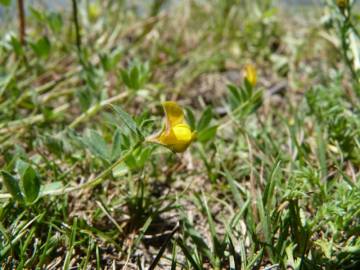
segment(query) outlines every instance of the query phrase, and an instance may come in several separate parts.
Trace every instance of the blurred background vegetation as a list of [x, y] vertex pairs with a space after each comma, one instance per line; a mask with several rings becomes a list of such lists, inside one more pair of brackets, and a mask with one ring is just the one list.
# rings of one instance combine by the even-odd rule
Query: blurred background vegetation
[[[128, 1], [98, 0], [28, 1], [0, 0], [0, 267], [6, 269], [355, 269], [360, 268], [360, 109], [360, 74], [359, 11], [354, 0], [305, 1], [238, 0]], [[183, 107], [187, 123], [197, 134], [197, 139], [183, 155], [162, 147], [145, 143], [143, 138], [161, 129], [163, 118], [161, 103], [166, 100], [175, 100]], [[257, 83], [247, 80], [244, 68], [250, 64], [256, 69]], [[24, 3], [24, 17], [18, 10]]]

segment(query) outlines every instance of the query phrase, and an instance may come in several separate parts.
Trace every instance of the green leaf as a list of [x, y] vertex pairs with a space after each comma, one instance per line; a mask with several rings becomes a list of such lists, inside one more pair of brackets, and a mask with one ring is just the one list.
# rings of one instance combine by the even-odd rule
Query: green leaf
[[16, 162], [15, 169], [18, 174], [20, 177], [21, 179], [30, 165], [30, 164], [26, 162], [21, 159], [17, 159]]
[[117, 129], [114, 134], [113, 137], [112, 142], [111, 159], [113, 160], [117, 159], [120, 155], [122, 150], [121, 141], [121, 133], [119, 129]]
[[129, 167], [124, 163], [122, 163], [120, 164], [114, 168], [112, 173], [114, 177], [120, 177], [126, 175], [129, 171]]
[[320, 174], [322, 179], [325, 179], [328, 174], [327, 169], [327, 160], [326, 151], [327, 139], [320, 125], [316, 125], [315, 127], [316, 135], [317, 148], [316, 150], [318, 159], [320, 166]]
[[121, 133], [121, 144], [122, 150], [128, 150], [131, 146], [131, 141], [129, 137], [130, 136], [128, 136], [125, 134]]
[[0, 98], [7, 89], [7, 91], [10, 89], [15, 86], [16, 82], [15, 78], [14, 80], [16, 67], [15, 65], [15, 69], [13, 69], [10, 73], [5, 75], [6, 74], [1, 74], [0, 77]]
[[229, 93], [229, 101], [231, 109], [233, 110], [239, 106], [241, 102], [240, 91], [237, 86], [231, 84], [227, 85], [227, 86]]
[[209, 126], [209, 125], [211, 121], [213, 116], [212, 109], [211, 107], [207, 107], [202, 114], [202, 115], [197, 126], [197, 131], [201, 131]]
[[136, 134], [138, 134], [142, 139], [143, 137], [143, 136], [139, 129], [137, 125], [130, 115], [120, 108], [119, 106], [111, 105], [112, 107], [121, 119], [126, 126], [133, 132]]
[[[103, 67], [105, 71], [109, 71], [115, 68], [116, 66], [119, 62], [123, 54], [122, 50], [121, 48], [117, 48], [119, 49], [115, 49], [111, 54], [101, 54], [100, 57], [101, 62]], [[125, 73], [127, 76], [126, 72]]]
[[133, 156], [135, 155], [129, 155], [125, 160], [125, 164], [132, 170], [137, 168], [137, 161], [135, 157]]
[[32, 17], [33, 18], [39, 22], [43, 22], [45, 19], [45, 14], [44, 12], [37, 9], [34, 9], [36, 8], [30, 6], [29, 8], [30, 14]]
[[200, 131], [197, 135], [197, 140], [200, 142], [206, 142], [214, 138], [216, 134], [218, 126], [212, 126]]
[[40, 179], [36, 171], [30, 166], [28, 166], [21, 178], [21, 181], [23, 190], [25, 197], [26, 202], [31, 204], [32, 203], [37, 199], [40, 191]]
[[141, 88], [146, 84], [150, 77], [150, 71], [149, 62], [147, 62], [139, 66], [140, 75], [139, 76], [139, 84], [140, 82], [139, 88]]
[[51, 12], [47, 17], [47, 20], [51, 29], [54, 33], [60, 33], [61, 30], [63, 26], [63, 20], [60, 13]]
[[244, 81], [245, 87], [248, 91], [252, 91], [254, 87], [253, 86], [247, 78], [245, 78]]
[[120, 71], [121, 77], [124, 83], [128, 88], [132, 88], [131, 82], [128, 74], [126, 70], [122, 70]]
[[90, 107], [92, 103], [93, 99], [93, 97], [90, 89], [88, 88], [90, 87], [86, 87], [82, 89], [81, 89], [76, 92], [76, 95], [79, 101], [80, 106], [83, 112], [87, 111]]
[[111, 64], [111, 60], [109, 55], [107, 54], [101, 54], [99, 55], [100, 59], [100, 62], [104, 70], [108, 72], [109, 71], [110, 71], [112, 67]]
[[137, 161], [136, 168], [141, 168], [145, 166], [145, 164], [151, 155], [152, 151], [152, 148], [146, 148], [144, 149], [140, 149], [139, 148], [140, 152], [139, 154], [136, 153], [135, 152]]
[[131, 69], [130, 74], [130, 80], [132, 87], [134, 90], [138, 90], [140, 87], [139, 76], [140, 78], [139, 70], [137, 66], [135, 66]]
[[48, 57], [49, 53], [50, 53], [51, 45], [49, 39], [45, 36], [41, 38], [35, 43], [32, 43], [30, 44], [35, 53], [38, 57], [42, 57], [44, 58]]
[[17, 179], [7, 172], [2, 170], [1, 173], [3, 178], [3, 182], [6, 188], [6, 189], [11, 195], [14, 199], [20, 202], [23, 201], [23, 196], [20, 189], [19, 184]]
[[145, 233], [151, 224], [153, 220], [152, 216], [149, 216], [146, 220], [142, 227], [140, 228], [138, 236], [134, 241], [134, 246], [133, 244], [134, 251], [137, 248], [143, 238], [145, 234]]
[[193, 111], [189, 108], [185, 108], [186, 113], [185, 117], [186, 117], [187, 124], [188, 123], [192, 130], [195, 130], [196, 128], [196, 121]]
[[64, 143], [60, 138], [54, 137], [56, 136], [45, 135], [44, 138], [44, 142], [47, 147], [52, 154], [53, 152], [56, 156], [61, 157], [65, 151], [64, 148]]
[[180, 236], [177, 240], [177, 244], [179, 245], [181, 249], [184, 254], [185, 257], [190, 263], [193, 268], [194, 269], [199, 270], [203, 269], [200, 263], [198, 263], [194, 257], [194, 253], [193, 249], [188, 247], [184, 242], [184, 241]]
[[18, 56], [22, 56], [24, 52], [23, 53], [23, 48], [19, 40], [14, 36], [11, 37], [11, 42], [10, 42], [16, 55]]
[[223, 174], [224, 176], [227, 180], [229, 184], [231, 192], [232, 192], [234, 199], [235, 202], [238, 206], [240, 210], [241, 208], [244, 204], [241, 194], [238, 188], [237, 189], [236, 181], [231, 174], [227, 169], [224, 169], [224, 173]]
[[130, 89], [134, 90], [138, 90], [142, 88], [145, 85], [149, 78], [149, 67], [148, 63], [143, 64], [134, 62], [127, 70], [121, 70], [120, 74], [123, 81], [126, 86]]
[[101, 158], [109, 162], [110, 162], [111, 158], [111, 154], [108, 146], [103, 138], [97, 131], [90, 129], [89, 128], [86, 135], [83, 139], [84, 144], [89, 148], [90, 152], [96, 156]]
[[63, 183], [59, 181], [54, 182], [50, 183], [49, 183], [42, 186], [41, 185], [40, 196], [42, 196], [47, 194], [51, 194], [54, 190], [55, 191], [59, 190], [63, 188]]
[[212, 214], [209, 209], [206, 197], [205, 196], [204, 192], [202, 192], [202, 197], [200, 200], [202, 207], [205, 211], [206, 214], [209, 227], [212, 240], [212, 247], [213, 245], [212, 256], [209, 258], [211, 259], [213, 264], [217, 264], [216, 256], [219, 256], [224, 254], [221, 254], [224, 250], [221, 245], [220, 241], [217, 236], [216, 230], [215, 223], [213, 219]]
[[248, 85], [242, 88], [234, 85], [228, 85], [229, 94], [228, 97], [228, 102], [232, 111], [233, 115], [239, 118], [245, 117], [253, 113], [261, 106], [262, 102], [262, 90], [255, 90], [250, 86]]
[[265, 206], [267, 211], [273, 210], [271, 208], [272, 203], [273, 204], [274, 204], [275, 198], [275, 193], [274, 195], [276, 183], [277, 182], [281, 168], [280, 169], [281, 162], [279, 159], [274, 165], [272, 169], [271, 173], [268, 180], [267, 181], [263, 195], [263, 200], [264, 208]]

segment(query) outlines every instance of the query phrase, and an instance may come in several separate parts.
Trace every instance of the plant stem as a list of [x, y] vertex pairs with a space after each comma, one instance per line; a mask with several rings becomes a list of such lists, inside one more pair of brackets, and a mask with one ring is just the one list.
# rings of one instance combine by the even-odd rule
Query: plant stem
[[97, 113], [99, 111], [106, 106], [112, 103], [120, 100], [126, 97], [127, 96], [127, 92], [125, 92], [118, 95], [102, 101], [100, 103], [96, 104], [91, 107], [85, 112], [76, 118], [69, 126], [70, 128], [74, 128], [80, 123]]
[[349, 46], [348, 35], [350, 27], [350, 20], [349, 16], [346, 16], [344, 21], [341, 27], [341, 43], [344, 57], [346, 65], [347, 65], [352, 75], [353, 79], [355, 79], [358, 83], [358, 76], [353, 66], [352, 60], [349, 58], [348, 54]]
[[121, 157], [118, 160], [112, 164], [95, 178], [90, 180], [85, 183], [78, 185], [74, 187], [70, 187], [53, 191], [51, 191], [42, 195], [59, 195], [64, 194], [83, 189], [90, 188], [94, 187], [100, 184], [104, 181], [106, 176], [107, 176], [111, 173], [114, 168], [126, 160], [143, 142], [143, 140], [139, 141], [132, 147]]
[[18, 0], [17, 3], [18, 7], [18, 11], [19, 27], [19, 36], [20, 42], [23, 46], [25, 43], [25, 26], [26, 28], [25, 21], [24, 3], [24, 1], [22, 0]]
[[72, 0], [73, 12], [73, 18], [75, 27], [76, 39], [76, 45], [79, 53], [80, 51], [81, 53], [81, 40], [80, 29], [78, 19], [78, 13], [77, 0]]
[[[12, 132], [19, 129], [25, 128], [25, 126], [29, 126], [34, 124], [37, 123], [42, 122], [46, 120], [44, 114], [37, 114], [39, 115], [30, 116], [26, 118], [19, 120], [15, 120], [11, 122], [5, 123], [1, 123], [0, 126], [0, 134], [6, 133], [8, 132]], [[60, 114], [69, 108], [69, 104], [63, 104], [53, 110], [53, 117], [58, 116], [56, 115]]]

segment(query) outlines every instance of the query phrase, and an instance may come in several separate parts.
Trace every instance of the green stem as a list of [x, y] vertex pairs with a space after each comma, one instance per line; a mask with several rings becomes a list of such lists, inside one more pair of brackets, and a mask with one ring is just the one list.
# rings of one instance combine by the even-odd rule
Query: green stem
[[88, 188], [92, 188], [100, 184], [104, 181], [106, 176], [107, 176], [111, 173], [114, 168], [126, 160], [136, 149], [140, 147], [143, 142], [144, 141], [138, 141], [134, 146], [129, 149], [126, 153], [115, 162], [112, 164], [95, 178], [90, 180], [85, 183], [78, 185], [74, 187], [69, 187], [64, 189], [52, 191], [43, 195], [59, 195], [68, 193], [79, 190]]
[[340, 29], [341, 33], [341, 44], [345, 62], [349, 69], [351, 73], [354, 80], [358, 83], [359, 81], [358, 75], [353, 66], [352, 60], [350, 59], [348, 55], [349, 47], [348, 35], [351, 28], [350, 14], [350, 10], [348, 10], [347, 14], [343, 13], [344, 19], [344, 20], [341, 25]]
[[[15, 120], [11, 122], [5, 123], [0, 124], [0, 134], [6, 133], [8, 132], [12, 132], [19, 129], [22, 129], [29, 126], [46, 120], [44, 114], [37, 114], [39, 115], [30, 116], [26, 118], [19, 120]], [[60, 106], [53, 110], [53, 117], [55, 117], [63, 112], [69, 108], [69, 104], [64, 104]]]

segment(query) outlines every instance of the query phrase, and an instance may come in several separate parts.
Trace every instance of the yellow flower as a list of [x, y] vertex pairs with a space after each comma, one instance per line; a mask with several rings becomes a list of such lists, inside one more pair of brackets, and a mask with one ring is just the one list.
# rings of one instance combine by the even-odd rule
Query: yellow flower
[[336, 2], [337, 6], [341, 9], [345, 9], [348, 5], [348, 0], [336, 0]]
[[245, 79], [254, 87], [256, 85], [257, 79], [256, 70], [254, 66], [250, 64], [249, 64], [245, 66]]
[[191, 143], [196, 137], [195, 132], [192, 132], [189, 126], [185, 121], [183, 111], [181, 107], [175, 102], [169, 101], [162, 103], [165, 114], [166, 119], [164, 128], [158, 133], [151, 136], [146, 139], [148, 142], [152, 142], [160, 144], [166, 146], [174, 152], [184, 152]]
[[95, 21], [101, 14], [101, 7], [98, 3], [94, 2], [90, 2], [92, 3], [89, 3], [88, 8], [88, 14], [91, 22]]

